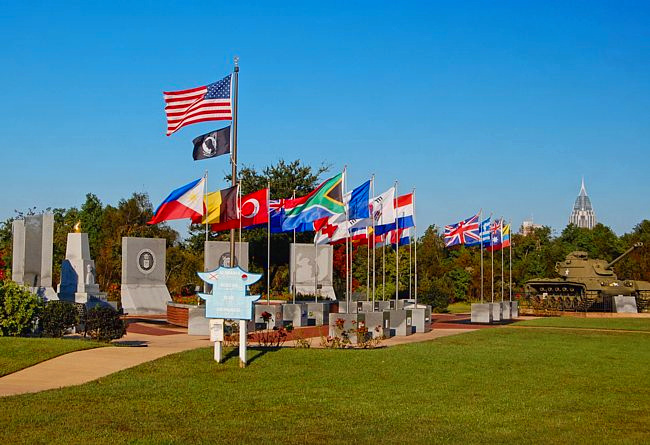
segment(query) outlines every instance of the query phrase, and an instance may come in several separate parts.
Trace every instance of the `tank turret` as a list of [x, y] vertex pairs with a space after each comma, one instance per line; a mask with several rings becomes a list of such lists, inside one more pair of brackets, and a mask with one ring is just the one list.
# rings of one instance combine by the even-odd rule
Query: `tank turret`
[[611, 305], [611, 297], [619, 295], [636, 297], [639, 310], [650, 308], [650, 282], [629, 280], [619, 280], [612, 267], [635, 249], [641, 247], [644, 243], [637, 243], [610, 262], [599, 259], [589, 259], [588, 254], [582, 251], [571, 252], [564, 260], [556, 263], [555, 269], [560, 278], [545, 278], [530, 280], [525, 285], [526, 291], [533, 301], [542, 306], [562, 310], [581, 310], [598, 309], [603, 310], [605, 306]]

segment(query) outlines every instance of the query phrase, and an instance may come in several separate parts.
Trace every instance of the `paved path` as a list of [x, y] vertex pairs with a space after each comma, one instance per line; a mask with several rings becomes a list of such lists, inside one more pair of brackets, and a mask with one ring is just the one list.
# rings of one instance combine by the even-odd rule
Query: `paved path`
[[119, 342], [132, 345], [141, 345], [147, 347], [106, 347], [74, 352], [57, 357], [0, 378], [0, 396], [37, 392], [45, 390], [82, 384], [131, 367], [171, 354], [191, 349], [210, 346], [209, 337], [190, 336], [181, 332], [176, 335], [149, 335], [140, 333], [130, 332]]
[[[73, 352], [43, 362], [0, 378], [0, 397], [41, 391], [82, 384], [137, 365], [171, 354], [187, 350], [211, 346], [208, 337], [186, 335], [186, 329], [142, 322], [129, 325], [129, 333], [118, 342], [133, 347], [107, 347]], [[434, 329], [428, 333], [416, 334], [406, 337], [394, 337], [381, 343], [387, 346], [433, 340], [437, 338], [473, 331], [464, 326], [462, 329]], [[313, 338], [311, 347], [320, 348], [320, 338]], [[285, 346], [293, 346], [293, 342], [287, 342]]]

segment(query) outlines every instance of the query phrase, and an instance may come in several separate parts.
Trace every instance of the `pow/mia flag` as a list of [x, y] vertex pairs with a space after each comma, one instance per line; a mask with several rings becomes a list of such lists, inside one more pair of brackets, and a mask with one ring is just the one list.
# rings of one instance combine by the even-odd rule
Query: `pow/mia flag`
[[230, 126], [196, 137], [193, 141], [194, 146], [193, 153], [193, 160], [199, 160], [206, 159], [230, 153]]

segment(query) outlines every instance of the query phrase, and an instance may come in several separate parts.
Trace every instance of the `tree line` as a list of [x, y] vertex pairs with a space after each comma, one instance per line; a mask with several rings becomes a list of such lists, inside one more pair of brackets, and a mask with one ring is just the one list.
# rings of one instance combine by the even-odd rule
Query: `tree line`
[[[54, 214], [53, 281], [59, 283], [60, 267], [65, 255], [67, 237], [77, 222], [81, 222], [82, 231], [88, 233], [91, 255], [96, 265], [97, 282], [111, 299], [119, 299], [121, 278], [121, 242], [123, 236], [164, 238], [167, 242], [166, 282], [171, 294], [178, 295], [185, 289], [202, 284], [195, 272], [203, 270], [204, 225], [190, 225], [187, 236], [183, 237], [166, 223], [150, 226], [145, 223], [152, 217], [154, 209], [147, 193], [136, 193], [114, 205], [104, 205], [96, 195], [89, 193], [81, 207], [44, 209]], [[599, 223], [591, 230], [569, 225], [557, 236], [553, 236], [549, 227], [536, 228], [526, 236], [512, 233], [512, 274], [513, 292], [521, 294], [526, 279], [557, 276], [555, 264], [573, 250], [586, 251], [591, 258], [613, 259], [639, 240], [645, 244], [615, 265], [615, 270], [620, 278], [650, 281], [650, 220], [643, 220], [632, 231], [619, 237], [607, 226]], [[450, 302], [479, 300], [481, 290], [480, 249], [463, 247], [445, 248], [441, 228], [431, 224], [418, 234], [417, 247], [418, 299], [443, 310]], [[264, 188], [270, 183], [272, 199], [306, 195], [318, 185], [328, 166], [311, 167], [298, 160], [292, 162], [280, 161], [259, 171], [252, 167], [243, 167], [239, 174], [243, 195]], [[273, 298], [289, 298], [289, 245], [293, 238], [293, 234], [272, 234], [270, 264], [271, 290]], [[396, 252], [390, 248], [377, 248], [375, 252], [375, 290], [377, 298], [394, 298], [396, 294]], [[267, 273], [267, 233], [265, 227], [242, 231], [242, 240], [249, 242], [249, 267], [251, 271]], [[373, 258], [366, 246], [358, 245], [352, 248], [352, 290], [363, 298], [373, 287], [368, 281], [368, 260]], [[415, 245], [400, 247], [398, 295], [402, 298], [413, 297], [415, 290], [414, 257]], [[20, 212], [0, 224], [0, 279], [10, 276], [12, 239], [11, 228], [14, 219], [37, 213], [38, 209], [32, 208]], [[346, 266], [344, 245], [336, 245], [334, 249], [334, 287], [340, 299], [344, 295]], [[509, 252], [506, 248], [504, 271], [501, 267], [501, 252], [495, 252], [494, 271], [494, 289], [499, 298], [502, 282], [507, 296], [509, 284]], [[484, 252], [484, 290], [486, 299], [490, 297], [492, 269], [489, 252]], [[313, 243], [313, 232], [297, 233], [297, 242]], [[209, 234], [209, 240], [228, 240], [229, 233]], [[266, 293], [266, 280], [261, 280], [252, 291]]]

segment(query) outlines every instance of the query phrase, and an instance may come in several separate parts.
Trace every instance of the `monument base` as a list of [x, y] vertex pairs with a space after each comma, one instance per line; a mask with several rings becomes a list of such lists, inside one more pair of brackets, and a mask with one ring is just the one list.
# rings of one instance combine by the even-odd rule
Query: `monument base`
[[307, 310], [306, 304], [295, 303], [297, 304], [282, 304], [282, 319], [285, 324], [291, 323], [295, 327], [303, 327], [308, 325]]
[[511, 306], [511, 319], [515, 319], [519, 317], [518, 304], [518, 302], [516, 301], [512, 301], [510, 302]]
[[205, 318], [205, 306], [197, 306], [195, 307], [190, 307], [188, 310], [188, 335], [206, 336], [210, 335], [209, 319]]
[[124, 313], [132, 315], [165, 314], [168, 301], [171, 301], [171, 297], [167, 288], [165, 285], [124, 284], [123, 284], [121, 286], [121, 300]]
[[499, 303], [489, 303], [490, 307], [491, 317], [491, 322], [495, 322], [503, 320], [502, 319], [501, 308], [501, 304]]
[[613, 306], [614, 312], [619, 313], [638, 313], [638, 310], [636, 302], [636, 298], [632, 296], [624, 296], [621, 295], [613, 297]]
[[489, 303], [485, 304], [481, 303], [472, 303], [471, 306], [471, 323], [491, 323], [492, 321], [491, 312]]
[[431, 307], [427, 305], [426, 307], [411, 308], [413, 319], [412, 321], [413, 327], [416, 333], [423, 333], [430, 332], [432, 328], [431, 313]]
[[407, 336], [413, 334], [412, 323], [412, 310], [408, 309], [398, 309], [396, 310], [384, 311], [389, 313], [390, 319], [390, 325], [391, 333], [396, 336]]
[[510, 302], [506, 301], [502, 301], [501, 303], [500, 301], [501, 311], [501, 320], [509, 320], [512, 318], [511, 315], [511, 306]]

